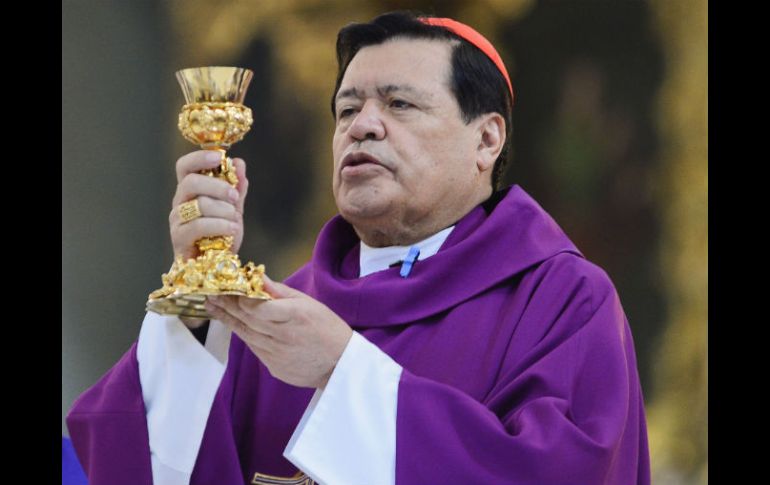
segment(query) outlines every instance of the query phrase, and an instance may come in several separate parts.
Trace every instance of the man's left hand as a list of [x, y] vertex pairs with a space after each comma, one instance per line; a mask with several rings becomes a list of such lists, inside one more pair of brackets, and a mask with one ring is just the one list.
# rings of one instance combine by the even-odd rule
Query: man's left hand
[[205, 307], [211, 315], [225, 324], [243, 340], [257, 357], [263, 362], [274, 377], [294, 386], [324, 388], [347, 344], [352, 335], [352, 328], [324, 304], [301, 292], [280, 283], [274, 282], [265, 276], [265, 290], [276, 299], [267, 301], [235, 296], [209, 297]]

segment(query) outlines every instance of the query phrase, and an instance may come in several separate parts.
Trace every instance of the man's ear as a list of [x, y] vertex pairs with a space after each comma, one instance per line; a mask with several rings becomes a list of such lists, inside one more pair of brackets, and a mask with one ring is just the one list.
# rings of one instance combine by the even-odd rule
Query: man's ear
[[493, 168], [496, 161], [505, 144], [506, 138], [506, 130], [504, 118], [498, 113], [487, 113], [480, 118], [478, 126], [479, 140], [479, 144], [477, 148], [477, 167], [481, 173]]

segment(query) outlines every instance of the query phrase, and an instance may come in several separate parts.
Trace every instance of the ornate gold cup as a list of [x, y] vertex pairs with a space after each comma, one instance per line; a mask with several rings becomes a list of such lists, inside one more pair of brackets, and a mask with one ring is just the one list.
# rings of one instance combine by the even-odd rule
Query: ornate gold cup
[[[200, 173], [225, 180], [236, 188], [238, 181], [231, 159], [226, 156], [226, 149], [236, 142], [241, 140], [252, 125], [252, 111], [242, 104], [253, 73], [247, 69], [231, 67], [202, 67], [181, 70], [176, 73], [187, 103], [179, 115], [178, 127], [186, 139], [204, 149], [218, 151], [221, 155], [220, 167]], [[199, 252], [199, 257], [185, 261], [177, 257], [168, 273], [162, 275], [163, 287], [151, 293], [147, 305], [147, 310], [166, 315], [177, 315], [196, 318], [210, 318], [204, 307], [205, 298], [210, 295], [239, 295], [262, 299], [271, 299], [263, 289], [264, 265], [255, 266], [251, 261], [243, 267], [238, 257], [230, 251], [234, 236], [217, 236], [196, 241]]]

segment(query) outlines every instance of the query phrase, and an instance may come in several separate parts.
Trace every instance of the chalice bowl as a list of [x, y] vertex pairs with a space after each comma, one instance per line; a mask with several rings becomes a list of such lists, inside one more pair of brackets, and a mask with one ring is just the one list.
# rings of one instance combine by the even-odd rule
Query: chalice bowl
[[[178, 127], [186, 139], [206, 150], [220, 152], [220, 164], [215, 170], [206, 170], [199, 173], [221, 179], [236, 188], [238, 181], [231, 158], [226, 156], [226, 150], [234, 143], [241, 140], [253, 123], [251, 110], [242, 104], [253, 72], [247, 69], [232, 67], [201, 67], [181, 70], [175, 74], [184, 93], [186, 102], [179, 116]], [[199, 251], [198, 257], [185, 260], [177, 255], [169, 272], [162, 275], [163, 287], [151, 293], [147, 303], [147, 310], [161, 314], [204, 319], [210, 318], [204, 305], [207, 296], [218, 295], [237, 295], [260, 299], [271, 299], [263, 289], [264, 265], [255, 265], [250, 262], [242, 266], [238, 256], [230, 251], [234, 238], [230, 236], [215, 236], [200, 239], [195, 243]], [[193, 199], [180, 205], [180, 217], [187, 222], [201, 216], [197, 201]]]

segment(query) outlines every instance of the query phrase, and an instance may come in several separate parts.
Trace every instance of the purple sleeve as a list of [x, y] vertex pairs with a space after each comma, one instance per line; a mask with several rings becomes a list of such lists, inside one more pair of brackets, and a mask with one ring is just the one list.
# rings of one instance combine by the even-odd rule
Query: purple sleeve
[[66, 420], [74, 448], [91, 485], [137, 485], [152, 484], [152, 476], [148, 434], [145, 415], [145, 409], [140, 385], [135, 343], [108, 373], [76, 400]]
[[534, 292], [528, 311], [522, 315], [495, 385], [481, 402], [454, 387], [415, 375], [404, 369], [398, 390], [396, 474], [396, 484], [437, 483], [476, 483], [530, 485], [649, 484], [649, 462], [642, 399], [630, 331], [615, 291], [606, 275], [597, 271], [580, 285], [588, 295], [579, 305], [580, 296], [565, 294], [563, 285], [553, 285], [549, 291], [547, 281]]
[[[141, 388], [135, 343], [107, 374], [77, 399], [67, 417], [67, 424], [75, 450], [91, 485], [149, 485], [153, 483], [146, 414]], [[214, 483], [240, 484], [244, 482], [232, 432], [232, 419], [229, 404], [232, 398], [233, 375], [226, 373], [214, 399], [193, 473], [190, 481], [190, 485], [200, 485]], [[243, 345], [230, 347], [229, 360], [238, 359]]]

